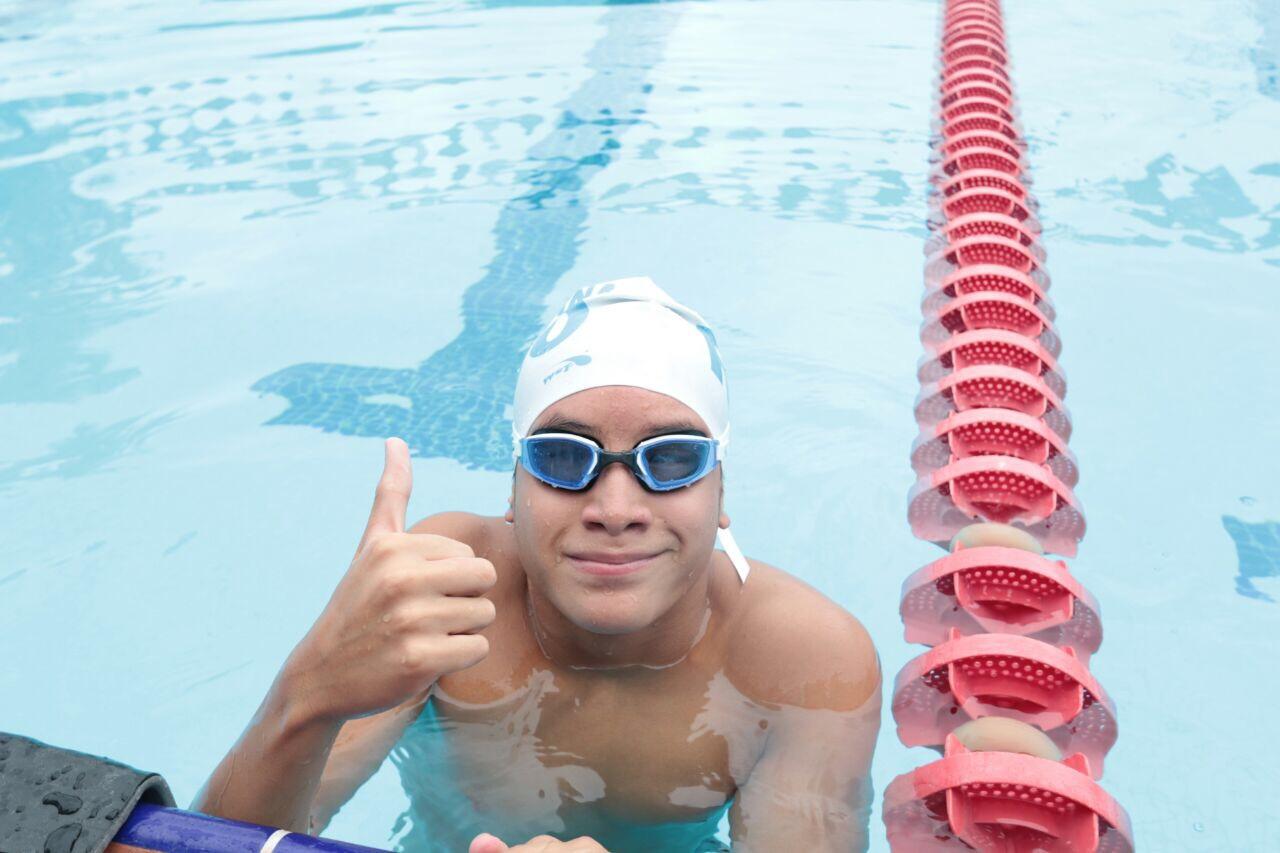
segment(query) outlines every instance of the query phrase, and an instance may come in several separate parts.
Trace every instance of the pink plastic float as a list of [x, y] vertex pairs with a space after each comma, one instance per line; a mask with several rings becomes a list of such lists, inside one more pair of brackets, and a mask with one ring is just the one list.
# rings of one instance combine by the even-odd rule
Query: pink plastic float
[[1001, 133], [989, 130], [975, 129], [948, 136], [938, 147], [943, 156], [947, 157], [969, 148], [986, 148], [995, 149], [1016, 162], [1022, 167], [1022, 149]]
[[943, 199], [966, 190], [979, 188], [1000, 190], [1011, 195], [1033, 211], [1036, 207], [1035, 202], [1029, 198], [1025, 183], [1006, 173], [988, 169], [974, 169], [950, 177], [938, 185], [938, 196]]
[[988, 70], [980, 69], [962, 69], [958, 71], [953, 71], [942, 75], [939, 87], [941, 94], [946, 95], [966, 85], [979, 84], [990, 86], [1000, 90], [1005, 96], [1012, 96], [1012, 88], [1002, 75]]
[[977, 4], [949, 7], [944, 16], [943, 35], [944, 43], [947, 36], [955, 32], [972, 27], [976, 24], [985, 29], [994, 31], [1002, 36], [1004, 32], [998, 9]]
[[1030, 228], [1038, 233], [1040, 229], [1034, 206], [1028, 202], [1025, 191], [1011, 192], [999, 187], [976, 186], [951, 192], [945, 195], [935, 195], [930, 197], [930, 206], [941, 213], [941, 219], [930, 218], [931, 227], [939, 226], [948, 219], [952, 219], [968, 214], [975, 214], [987, 212], [1001, 214], [1023, 222]]
[[1040, 419], [1064, 441], [1069, 441], [1072, 426], [1069, 412], [1044, 379], [1019, 369], [1002, 365], [982, 364], [952, 371], [936, 381], [922, 385], [915, 402], [914, 410], [917, 425], [930, 428], [954, 413], [986, 408], [1007, 409]]
[[1006, 215], [993, 213], [960, 215], [941, 224], [926, 242], [924, 251], [926, 255], [931, 255], [962, 239], [982, 235], [998, 236], [1018, 243], [1031, 252], [1038, 262], [1043, 263], [1046, 255], [1038, 240], [1038, 233], [1029, 228], [1025, 222]]
[[982, 9], [970, 9], [953, 12], [944, 28], [943, 43], [948, 44], [954, 43], [960, 36], [970, 32], [982, 32], [999, 37], [1003, 43], [1004, 35], [1004, 30], [997, 17]]
[[953, 630], [965, 636], [989, 633], [1025, 635], [1059, 648], [1071, 647], [1085, 665], [1102, 643], [1102, 631], [1097, 601], [1070, 573], [1065, 563], [1017, 548], [998, 546], [962, 548], [929, 564], [909, 576], [903, 585], [900, 607], [907, 642], [935, 646], [950, 640]]
[[924, 385], [938, 381], [954, 371], [974, 366], [992, 364], [1012, 367], [1043, 379], [1052, 392], [1060, 398], [1066, 394], [1066, 382], [1051, 354], [1035, 340], [1014, 332], [997, 329], [984, 329], [956, 334], [935, 345], [922, 358], [918, 367], [917, 376]]
[[942, 57], [944, 66], [951, 66], [960, 61], [967, 59], [978, 58], [991, 61], [1002, 66], [1007, 66], [1007, 57], [1002, 49], [988, 41], [979, 37], [971, 37], [958, 40], [944, 48]]
[[892, 707], [899, 737], [904, 745], [942, 747], [947, 735], [968, 720], [992, 715], [1011, 718], [1040, 728], [1066, 755], [1077, 751], [1087, 757], [1095, 778], [1101, 778], [1105, 756], [1117, 738], [1114, 706], [1071, 647], [1059, 648], [1030, 637], [1011, 634], [982, 634], [963, 636], [953, 628], [949, 639], [909, 662], [899, 673], [895, 683]]
[[1003, 32], [997, 27], [988, 22], [977, 19], [962, 22], [948, 30], [942, 41], [944, 48], [950, 46], [967, 39], [979, 39], [987, 41], [999, 50], [1004, 51], [1005, 43]]
[[1019, 179], [1025, 184], [1029, 184], [1030, 180], [1026, 175], [1021, 162], [997, 148], [970, 147], [947, 154], [930, 172], [930, 182], [938, 183], [965, 170], [985, 169], [1000, 172]]
[[995, 20], [1000, 21], [1000, 8], [999, 4], [990, 0], [954, 0], [946, 5], [947, 10], [945, 20], [950, 21], [952, 17], [964, 11], [974, 10], [989, 15]]
[[1025, 274], [998, 265], [976, 265], [961, 268], [945, 277], [934, 287], [927, 290], [921, 305], [924, 316], [938, 317], [950, 302], [960, 297], [983, 293], [998, 293], [1012, 296], [1034, 307], [1047, 322], [1053, 322], [1057, 312], [1042, 286]]
[[959, 100], [944, 108], [940, 108], [938, 117], [941, 124], [946, 124], [965, 117], [983, 114], [993, 116], [1012, 126], [1017, 127], [1017, 121], [1009, 106], [998, 101], [979, 97], [972, 97]]
[[960, 268], [979, 265], [998, 265], [1027, 275], [1046, 289], [1050, 281], [1041, 266], [1040, 253], [1016, 239], [1010, 239], [994, 234], [980, 233], [949, 241], [934, 255], [927, 259], [925, 270], [925, 283], [927, 287], [937, 287], [946, 276]]
[[1008, 79], [1007, 73], [1001, 64], [985, 57], [975, 56], [948, 63], [941, 70], [942, 75], [967, 70], [983, 70], [999, 74]]
[[1025, 143], [1021, 142], [1019, 135], [1012, 125], [993, 115], [978, 114], [956, 119], [940, 128], [940, 137], [949, 138], [957, 135], [975, 130], [984, 130], [999, 134], [1007, 139], [1021, 150], [1025, 149]]
[[[1004, 50], [1005, 40], [1003, 31], [987, 17], [983, 17], [980, 13], [975, 13], [948, 29], [943, 44], [949, 47], [969, 38], [980, 37], [988, 39], [997, 49]], [[957, 66], [972, 65], [977, 58], [973, 57], [952, 62], [944, 67], [944, 72]], [[997, 64], [988, 59], [980, 58], [984, 63], [990, 65]]]
[[978, 408], [951, 414], [920, 434], [913, 444], [911, 458], [917, 476], [923, 477], [957, 460], [977, 456], [1007, 455], [1043, 465], [1066, 486], [1074, 488], [1079, 478], [1077, 462], [1063, 439], [1040, 418], [1009, 409]]
[[1070, 488], [1044, 466], [1011, 456], [978, 456], [955, 460], [919, 479], [908, 495], [908, 518], [913, 534], [918, 538], [945, 546], [960, 530], [976, 521], [990, 521], [1021, 526], [1041, 542], [1045, 550], [1068, 557], [1074, 556], [1086, 529], [1083, 513]]
[[965, 10], [976, 9], [990, 15], [996, 20], [1000, 20], [1000, 5], [990, 0], [953, 0], [946, 4], [946, 21]]
[[940, 104], [943, 109], [964, 98], [986, 98], [996, 102], [1007, 109], [1011, 109], [1013, 105], [1013, 98], [1008, 92], [996, 86], [978, 82], [974, 82], [950, 91], [942, 97]]
[[1001, 329], [1014, 332], [1037, 341], [1056, 359], [1061, 353], [1061, 343], [1047, 316], [1034, 304], [1017, 296], [997, 291], [977, 291], [945, 301], [936, 308], [936, 312], [926, 313], [921, 328], [921, 340], [926, 346], [937, 347], [952, 335], [975, 329]]
[[885, 790], [883, 815], [891, 848], [904, 853], [951, 853], [968, 850], [997, 853], [1134, 853], [1133, 834], [1127, 813], [1093, 779], [1088, 758], [1073, 754], [1061, 762], [1015, 753], [969, 751], [952, 735], [945, 742], [945, 757], [895, 778]]

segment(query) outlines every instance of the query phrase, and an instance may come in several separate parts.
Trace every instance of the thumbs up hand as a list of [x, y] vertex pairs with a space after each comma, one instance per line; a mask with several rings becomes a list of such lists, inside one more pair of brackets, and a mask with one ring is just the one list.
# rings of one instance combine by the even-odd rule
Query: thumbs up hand
[[315, 624], [295, 649], [281, 671], [292, 700], [307, 709], [309, 717], [337, 722], [377, 713], [424, 695], [440, 676], [477, 664], [489, 653], [488, 639], [478, 633], [495, 619], [494, 603], [483, 596], [497, 580], [493, 563], [477, 556], [467, 544], [442, 536], [404, 532], [407, 506], [413, 484], [408, 446], [400, 439], [387, 439], [384, 466], [369, 519], [353, 561]]

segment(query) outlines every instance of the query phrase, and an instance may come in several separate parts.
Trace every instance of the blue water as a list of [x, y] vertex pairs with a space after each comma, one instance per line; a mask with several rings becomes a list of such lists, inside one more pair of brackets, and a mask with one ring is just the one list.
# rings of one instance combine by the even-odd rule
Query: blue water
[[[888, 676], [919, 651], [903, 643], [896, 605], [901, 579], [935, 555], [906, 529], [929, 128], [937, 4], [881, 0], [645, 3], [229, 0], [199, 3], [0, 3], [0, 602], [0, 727], [162, 771], [187, 803], [251, 715], [283, 659], [323, 606], [359, 539], [387, 434], [403, 435], [417, 456], [412, 517], [450, 507], [499, 514], [507, 498], [506, 409], [521, 346], [571, 289], [601, 279], [648, 273], [716, 326], [733, 390], [734, 444], [727, 501], [743, 549], [803, 577], [858, 615], [876, 638]], [[1145, 850], [1267, 850], [1280, 834], [1274, 645], [1280, 629], [1280, 361], [1272, 351], [1280, 310], [1280, 2], [1006, 2], [1008, 32], [1043, 222], [1090, 531], [1072, 568], [1102, 602], [1106, 639], [1091, 668], [1120, 706], [1120, 736], [1103, 783], [1128, 809]], [[390, 761], [329, 826], [328, 835], [390, 848], [407, 798]], [[900, 747], [887, 724], [875, 760], [876, 789], [932, 754]], [[876, 807], [873, 849], [885, 850]]]

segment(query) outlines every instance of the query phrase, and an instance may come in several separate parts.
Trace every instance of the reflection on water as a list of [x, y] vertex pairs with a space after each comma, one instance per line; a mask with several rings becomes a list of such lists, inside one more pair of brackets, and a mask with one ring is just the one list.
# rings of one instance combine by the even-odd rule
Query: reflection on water
[[[1173, 154], [1166, 154], [1146, 164], [1142, 177], [1127, 179], [1117, 177], [1096, 184], [1057, 190], [1056, 197], [1084, 199], [1100, 205], [1110, 205], [1141, 223], [1126, 236], [1116, 233], [1075, 233], [1073, 237], [1082, 242], [1155, 247], [1168, 246], [1177, 239], [1192, 247], [1213, 251], [1240, 253], [1266, 251], [1280, 246], [1280, 206], [1265, 211], [1248, 195], [1237, 178], [1222, 165], [1199, 169], [1180, 162]], [[1271, 176], [1268, 163], [1250, 170], [1250, 176]], [[1246, 182], [1258, 188], [1255, 177]]]
[[[156, 217], [168, 228], [191, 219], [191, 244], [200, 245], [197, 211], [231, 211], [242, 223], [303, 217], [344, 207], [356, 214], [455, 203], [485, 203], [499, 207], [488, 271], [462, 298], [463, 332], [416, 367], [298, 364], [263, 377], [253, 389], [285, 398], [289, 406], [270, 424], [298, 424], [347, 435], [404, 435], [417, 455], [452, 457], [471, 467], [498, 469], [507, 466], [506, 407], [520, 349], [539, 324], [547, 294], [573, 266], [590, 212], [657, 214], [695, 205], [762, 211], [778, 217], [906, 230], [918, 228], [908, 178], [879, 158], [855, 159], [849, 149], [873, 139], [894, 145], [904, 133], [891, 128], [805, 119], [805, 103], [741, 89], [719, 70], [687, 64], [679, 106], [707, 97], [720, 109], [763, 109], [744, 125], [678, 115], [669, 130], [648, 113], [652, 75], [685, 4], [547, 2], [205, 5], [176, 14], [166, 4], [139, 4], [123, 17], [90, 0], [60, 8], [25, 4], [4, 24], [13, 72], [0, 105], [0, 304], [0, 402], [70, 402], [112, 391], [139, 377], [138, 368], [93, 347], [90, 339], [106, 328], [153, 310], [178, 292], [207, 284], [190, 270], [187, 247], [160, 259], [136, 245]], [[586, 58], [586, 75], [552, 118], [538, 96], [546, 81], [578, 78], [577, 47], [495, 64], [484, 16], [491, 7], [601, 5], [599, 39]], [[480, 58], [424, 64], [422, 54], [446, 36]], [[630, 170], [609, 185], [598, 176], [621, 160], [665, 162], [662, 169]], [[69, 84], [68, 56], [92, 63], [95, 76]]]
[[1256, 215], [1260, 211], [1245, 195], [1238, 181], [1223, 167], [1200, 170], [1178, 164], [1172, 155], [1166, 155], [1147, 165], [1144, 178], [1122, 182], [1125, 197], [1137, 204], [1131, 211], [1133, 216], [1168, 232], [1182, 232], [1184, 241], [1196, 247], [1221, 251], [1243, 252], [1255, 247], [1242, 234], [1228, 226], [1225, 221]]
[[24, 99], [0, 104], [0, 308], [0, 403], [69, 402], [108, 391], [137, 376], [136, 369], [112, 366], [108, 353], [91, 348], [85, 341], [104, 327], [138, 315], [154, 303], [157, 293], [173, 281], [144, 271], [126, 252], [123, 238], [134, 213], [129, 207], [104, 204], [76, 193], [74, 185], [77, 175], [103, 161], [105, 154], [101, 148], [61, 153], [69, 131], [64, 127], [34, 128], [28, 118], [29, 113], [100, 109], [106, 98], [85, 94], [52, 99]]
[[40, 456], [8, 462], [0, 462], [0, 491], [20, 481], [55, 477], [63, 479], [84, 476], [109, 470], [114, 462], [139, 451], [150, 436], [178, 418], [174, 412], [148, 417], [140, 416], [101, 426], [83, 423], [76, 426], [68, 437], [53, 441], [48, 451]]
[[[593, 73], [565, 103], [559, 123], [529, 150], [525, 159], [533, 165], [516, 197], [503, 206], [494, 229], [497, 251], [483, 278], [464, 293], [462, 309], [464, 325], [461, 335], [413, 370], [330, 364], [300, 364], [259, 380], [253, 389], [283, 395], [291, 404], [271, 424], [305, 424], [344, 434], [403, 437], [416, 455], [452, 457], [472, 467], [500, 470], [510, 466], [510, 424], [505, 416], [524, 344], [539, 330], [546, 296], [574, 263], [589, 207], [588, 183], [610, 163], [620, 145], [619, 136], [640, 121], [641, 105], [651, 88], [644, 82], [675, 22], [677, 5], [641, 16], [627, 10], [611, 10], [602, 19], [606, 32], [587, 57]], [[386, 393], [398, 396], [402, 402], [390, 403], [369, 399]]]
[[[862, 708], [847, 712], [759, 704], [740, 692], [721, 671], [706, 676], [700, 704], [686, 711], [677, 697], [652, 696], [653, 707], [619, 713], [612, 739], [635, 744], [622, 729], [645, 719], [644, 746], [631, 760], [648, 780], [672, 779], [669, 789], [657, 792], [671, 816], [640, 821], [612, 810], [605, 774], [619, 771], [596, 767], [581, 753], [609, 734], [594, 733], [584, 739], [579, 723], [565, 729], [565, 719], [575, 720], [577, 695], [564, 694], [550, 670], [535, 670], [524, 687], [497, 702], [474, 706], [449, 696], [437, 685], [423, 714], [407, 729], [390, 754], [411, 802], [393, 830], [400, 850], [461, 851], [479, 832], [492, 832], [510, 843], [548, 832], [565, 839], [587, 834], [618, 853], [661, 850], [708, 851], [727, 849], [715, 834], [736, 787], [753, 778], [737, 819], [749, 835], [753, 811], [780, 807], [804, 821], [841, 823], [832, 838], [860, 838], [867, 825], [872, 798], [871, 783], [854, 769], [844, 785], [826, 756], [840, 754], [858, 766], [857, 751], [846, 745], [865, 739], [879, 724], [879, 693]], [[784, 737], [795, 732], [795, 741], [784, 744], [789, 771], [774, 772], [763, 752], [770, 736]]]
[[1257, 74], [1257, 83], [1259, 91], [1266, 96], [1280, 100], [1280, 0], [1257, 0], [1258, 10], [1258, 19], [1261, 29], [1259, 40], [1251, 55]]
[[1233, 540], [1236, 547], [1239, 565], [1236, 580], [1236, 590], [1241, 595], [1262, 601], [1274, 603], [1274, 598], [1256, 586], [1255, 582], [1261, 579], [1280, 578], [1280, 522], [1267, 521], [1252, 523], [1230, 515], [1223, 515], [1222, 520], [1223, 527]]
[[[632, 214], [656, 213], [694, 203], [770, 212], [779, 217], [845, 222], [854, 217], [871, 228], [917, 228], [917, 222], [902, 209], [911, 191], [901, 172], [887, 168], [866, 168], [845, 161], [847, 146], [872, 134], [893, 141], [900, 131], [790, 127], [767, 134], [756, 128], [693, 127], [688, 136], [667, 142], [643, 106], [653, 87], [646, 81], [676, 21], [679, 5], [643, 12], [622, 8], [610, 10], [600, 19], [606, 31], [586, 59], [592, 75], [562, 104], [562, 117], [524, 155], [520, 177], [494, 226], [496, 252], [483, 278], [468, 289], [462, 300], [462, 334], [413, 369], [316, 363], [293, 366], [259, 380], [253, 390], [285, 396], [290, 406], [268, 423], [310, 426], [349, 435], [404, 437], [415, 455], [454, 458], [470, 467], [500, 470], [510, 467], [509, 422], [505, 414], [523, 348], [540, 327], [547, 294], [572, 269], [591, 209]], [[656, 170], [655, 177], [594, 190], [598, 175], [621, 156], [624, 135], [635, 159], [657, 159], [664, 148], [695, 149], [717, 142], [715, 162], [725, 167], [696, 171]], [[456, 173], [465, 177], [473, 167], [463, 162]], [[468, 147], [459, 143], [450, 154], [465, 155]], [[800, 110], [802, 103], [789, 100], [782, 108]], [[819, 169], [815, 162], [835, 161]]]

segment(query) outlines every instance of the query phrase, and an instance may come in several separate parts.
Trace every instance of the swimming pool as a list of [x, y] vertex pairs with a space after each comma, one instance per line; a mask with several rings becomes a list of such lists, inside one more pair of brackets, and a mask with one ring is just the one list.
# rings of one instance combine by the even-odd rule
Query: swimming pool
[[[648, 274], [716, 326], [731, 381], [735, 422], [728, 506], [745, 551], [795, 572], [859, 615], [876, 638], [888, 676], [919, 651], [902, 641], [897, 606], [900, 581], [937, 553], [911, 537], [904, 516], [909, 467], [937, 4], [930, 2], [388, 3], [245, 1], [192, 4], [10, 3], [4, 9], [0, 104], [0, 594], [7, 606], [0, 634], [0, 727], [163, 772], [185, 804], [240, 732], [280, 664], [326, 601], [360, 537], [386, 434], [402, 434], [417, 454], [412, 517], [451, 507], [499, 514], [508, 492], [503, 420], [522, 342], [574, 287], [621, 275]], [[1257, 850], [1280, 833], [1279, 752], [1267, 724], [1280, 695], [1266, 657], [1280, 625], [1279, 371], [1270, 343], [1280, 312], [1279, 3], [1222, 2], [1037, 5], [1008, 1], [1004, 9], [1053, 280], [1089, 531], [1072, 569], [1101, 601], [1107, 637], [1091, 668], [1119, 705], [1121, 735], [1102, 783], [1130, 811], [1139, 845], [1154, 850]], [[392, 847], [406, 799], [389, 761], [328, 828], [329, 836]], [[887, 717], [874, 767], [877, 788], [933, 754], [899, 747]], [[885, 849], [876, 810], [872, 849]]]

